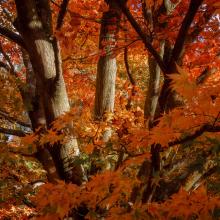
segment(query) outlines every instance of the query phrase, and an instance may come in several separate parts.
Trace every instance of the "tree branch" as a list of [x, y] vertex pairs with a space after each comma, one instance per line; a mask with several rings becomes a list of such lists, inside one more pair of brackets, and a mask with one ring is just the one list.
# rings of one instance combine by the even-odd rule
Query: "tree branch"
[[3, 68], [7, 70], [8, 72], [10, 70], [9, 66], [5, 63], [1, 61], [0, 62], [0, 68]]
[[211, 19], [213, 14], [215, 10], [215, 8], [211, 8], [209, 11], [205, 11], [203, 15], [200, 19], [196, 25], [194, 29], [194, 31], [187, 36], [186, 41], [191, 43], [192, 42], [195, 40], [204, 29], [206, 25], [210, 20]]
[[160, 56], [157, 52], [153, 47], [148, 38], [148, 37], [143, 31], [140, 26], [135, 19], [128, 8], [127, 9], [126, 5], [125, 5], [123, 0], [115, 0], [119, 7], [125, 15], [130, 23], [142, 40], [146, 48], [153, 56], [163, 72], [166, 73], [167, 71], [167, 69], [163, 61]]
[[130, 70], [129, 64], [128, 61], [128, 47], [125, 47], [124, 50], [124, 61], [127, 74], [130, 82], [132, 86], [131, 95], [129, 95], [128, 100], [126, 107], [127, 111], [128, 110], [131, 108], [132, 104], [132, 98], [135, 94], [136, 93], [135, 88], [136, 83], [134, 79]]
[[202, 72], [196, 79], [197, 86], [198, 85], [204, 83], [209, 76], [213, 74], [218, 70], [215, 68], [206, 67], [204, 71], [202, 71]]
[[0, 44], [0, 54], [1, 52], [3, 56], [8, 63], [9, 64], [8, 69], [10, 71], [14, 74], [13, 75], [17, 76], [15, 71], [14, 68], [14, 67], [11, 61], [9, 56], [8, 55], [4, 50], [1, 43]]
[[133, 87], [134, 85], [135, 87], [136, 83], [130, 71], [130, 69], [128, 61], [128, 47], [125, 47], [124, 50], [124, 61], [126, 70], [129, 80]]
[[182, 24], [177, 37], [176, 40], [172, 53], [170, 61], [168, 66], [169, 66], [171, 69], [177, 60], [178, 62], [178, 60], [180, 56], [186, 39], [187, 33], [193, 20], [198, 9], [201, 4], [202, 4], [203, 0], [191, 0], [190, 3], [189, 8], [185, 17], [183, 20]]
[[[86, 56], [79, 58], [81, 57], [77, 58], [74, 58], [70, 56], [65, 58], [66, 59], [61, 60], [64, 62], [68, 61], [69, 60], [73, 61], [76, 60], [82, 60], [80, 61], [87, 59], [92, 58], [90, 57], [100, 56], [101, 54], [99, 51], [98, 53], [94, 53], [90, 55]], [[135, 43], [136, 42], [142, 40], [140, 39], [137, 39], [133, 40], [129, 43], [126, 45], [119, 47], [116, 48], [111, 50], [108, 52], [109, 54], [114, 53], [114, 52], [122, 49], [126, 47], [128, 47]]]
[[12, 135], [20, 137], [25, 137], [23, 136], [30, 134], [28, 133], [27, 133], [21, 130], [17, 130], [4, 128], [0, 127], [0, 133], [9, 134], [7, 135]]
[[[83, 16], [68, 9], [65, 10], [71, 15], [71, 17], [79, 18], [93, 22], [101, 24], [100, 23], [102, 22], [97, 19], [95, 19], [88, 17]], [[53, 0], [51, 0], [51, 3], [57, 7], [60, 8], [62, 7]]]
[[188, 192], [189, 192], [193, 189], [196, 184], [197, 183], [201, 180], [204, 175], [208, 174], [209, 171], [214, 171], [217, 166], [217, 164], [215, 160], [210, 158], [207, 158], [207, 159], [203, 165], [201, 170], [196, 170], [189, 175], [185, 181], [185, 183], [182, 188]]
[[30, 128], [32, 126], [28, 123], [24, 123], [26, 122], [21, 121], [18, 119], [9, 115], [10, 114], [2, 110], [0, 110], [0, 116], [4, 117], [5, 119], [13, 123], [15, 122], [16, 123], [22, 126]]
[[196, 138], [200, 136], [205, 132], [220, 132], [220, 125], [216, 126], [218, 125], [214, 126], [209, 124], [205, 124], [197, 130], [192, 134], [191, 134], [181, 139], [179, 139], [169, 142], [168, 145], [169, 147], [174, 146], [180, 144], [182, 144], [188, 141], [194, 140]]
[[56, 29], [59, 30], [62, 26], [65, 15], [66, 14], [69, 1], [70, 0], [63, 0], [62, 4], [61, 5], [60, 11], [58, 15]]
[[24, 42], [21, 36], [12, 31], [5, 27], [2, 27], [0, 24], [0, 35], [4, 36], [5, 37], [11, 41], [15, 43], [24, 48], [26, 47]]

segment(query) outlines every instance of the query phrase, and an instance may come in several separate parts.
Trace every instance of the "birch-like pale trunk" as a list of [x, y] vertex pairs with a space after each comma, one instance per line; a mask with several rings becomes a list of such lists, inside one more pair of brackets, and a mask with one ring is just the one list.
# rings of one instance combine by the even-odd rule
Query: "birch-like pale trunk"
[[[29, 55], [32, 66], [37, 79], [39, 80], [39, 91], [42, 98], [43, 96], [43, 106], [46, 120], [47, 128], [50, 128], [52, 122], [62, 115], [70, 110], [70, 107], [62, 72], [62, 63], [60, 55], [60, 49], [57, 40], [53, 35], [52, 28], [50, 8], [48, 0], [31, 0], [27, 1], [23, 0], [16, 0], [17, 16], [17, 23], [18, 29], [25, 43], [26, 48]], [[74, 165], [75, 158], [80, 154], [76, 138], [74, 135], [69, 137], [65, 144], [58, 143], [48, 148], [52, 156], [58, 173], [61, 178], [69, 182], [80, 184], [86, 179], [82, 166], [78, 165]]]
[[[25, 50], [22, 50], [22, 56], [24, 65], [26, 69], [26, 77], [27, 89], [21, 91], [22, 95], [23, 102], [30, 119], [33, 131], [35, 132], [37, 129], [41, 128], [41, 130], [46, 128], [46, 121], [43, 107], [42, 98], [39, 93], [39, 86], [35, 77], [32, 66], [30, 62], [29, 56]], [[40, 146], [38, 143], [37, 147], [37, 151], [36, 156], [37, 158], [40, 162], [47, 173], [47, 177], [50, 182], [54, 182], [58, 179], [60, 178], [56, 170], [56, 168], [52, 158], [46, 146]]]
[[[114, 109], [115, 93], [115, 85], [117, 69], [115, 50], [116, 48], [117, 35], [119, 30], [119, 25], [121, 17], [121, 12], [117, 5], [113, 1], [109, 1], [109, 10], [103, 13], [99, 41], [99, 47], [100, 51], [104, 54], [100, 56], [97, 67], [96, 87], [95, 100], [95, 107], [94, 114], [96, 120], [102, 120], [105, 113], [113, 113]], [[111, 135], [111, 128], [107, 128], [107, 129], [104, 133], [103, 138], [104, 142], [107, 142]], [[107, 42], [107, 46], [103, 46], [103, 42]], [[110, 28], [114, 26], [116, 28]]]
[[[160, 94], [160, 89], [161, 71], [159, 66], [156, 62], [154, 58], [148, 56], [149, 79], [148, 86], [148, 90], [147, 95], [145, 100], [144, 113], [146, 120], [147, 118], [148, 123], [148, 127], [151, 128], [153, 127], [154, 120], [159, 116], [159, 112], [160, 112], [159, 108], [158, 101]], [[160, 55], [162, 59], [164, 55], [164, 51], [165, 41], [162, 41], [160, 45]]]

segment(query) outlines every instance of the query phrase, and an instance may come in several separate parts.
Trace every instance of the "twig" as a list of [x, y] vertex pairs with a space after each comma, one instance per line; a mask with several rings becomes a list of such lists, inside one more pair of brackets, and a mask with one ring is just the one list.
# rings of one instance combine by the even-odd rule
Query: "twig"
[[[79, 18], [93, 22], [101, 24], [100, 23], [102, 22], [97, 19], [95, 19], [83, 16], [72, 11], [68, 9], [66, 11], [72, 16], [70, 17], [74, 17]], [[57, 7], [59, 8], [62, 7], [53, 0], [51, 0], [52, 4], [53, 4]]]
[[[63, 62], [70, 60], [82, 60], [97, 56], [101, 55], [101, 53], [99, 52], [97, 53], [95, 53], [84, 57], [78, 58], [66, 57], [68, 58], [63, 59]], [[127, 47], [131, 46], [132, 44], [140, 40], [141, 39], [137, 39], [133, 40], [128, 44], [124, 46], [120, 47], [118, 47], [109, 51], [108, 53], [111, 54], [116, 51], [124, 48]], [[107, 53], [106, 55], [108, 55]]]

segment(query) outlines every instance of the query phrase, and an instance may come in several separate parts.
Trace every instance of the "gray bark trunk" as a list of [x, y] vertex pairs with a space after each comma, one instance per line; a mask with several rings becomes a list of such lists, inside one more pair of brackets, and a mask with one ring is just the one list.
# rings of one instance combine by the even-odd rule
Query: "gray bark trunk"
[[[24, 40], [36, 77], [39, 81], [40, 89], [40, 94], [43, 98], [43, 104], [47, 127], [50, 128], [52, 122], [64, 113], [69, 111], [70, 108], [62, 72], [60, 53], [58, 44], [51, 30], [51, 17], [49, 3], [47, 0], [40, 1], [28, 0], [30, 1], [20, 0], [16, 0], [17, 13], [18, 17], [18, 28], [20, 33]], [[70, 181], [77, 184], [81, 184], [84, 180], [84, 175], [83, 168], [78, 165], [73, 166], [75, 158], [79, 155], [79, 150], [76, 139], [73, 135], [67, 142], [66, 144], [62, 144], [58, 143], [49, 148], [58, 172], [61, 178], [65, 179], [66, 181]]]
[[[148, 58], [149, 74], [149, 79], [148, 92], [145, 100], [144, 113], [146, 119], [148, 119], [148, 127], [151, 128], [153, 127], [153, 123], [156, 117], [157, 118], [158, 117], [160, 110], [159, 112], [158, 98], [159, 100], [160, 90], [160, 85], [161, 71], [159, 66], [156, 62], [154, 58], [150, 57]], [[164, 55], [164, 47], [165, 43], [166, 42], [162, 41], [160, 47], [160, 56], [163, 57]]]
[[[121, 12], [118, 7], [115, 3], [110, 1], [109, 4], [109, 10], [103, 13], [102, 20], [101, 28], [100, 30], [99, 49], [105, 53], [105, 56], [100, 56], [97, 67], [96, 89], [95, 100], [95, 107], [94, 114], [96, 120], [102, 120], [105, 113], [109, 113], [114, 111], [115, 91], [115, 83], [116, 79], [117, 67], [116, 58], [114, 50], [116, 47], [116, 36], [119, 30], [119, 24], [121, 17]], [[105, 130], [103, 137], [103, 142], [107, 142], [111, 136], [112, 132], [110, 127]], [[103, 46], [103, 42], [107, 42], [108, 46]], [[114, 31], [111, 27], [115, 26]], [[106, 120], [112, 120], [107, 118]]]
[[[106, 112], [113, 112], [114, 108], [115, 90], [115, 84], [117, 68], [116, 59], [114, 52], [116, 45], [116, 36], [118, 32], [119, 28], [118, 28], [121, 16], [121, 13], [119, 9], [113, 1], [109, 3], [109, 11], [103, 13], [101, 28], [100, 33], [99, 45], [99, 49], [105, 51], [106, 55], [100, 57], [98, 62], [97, 71], [96, 87], [95, 102], [95, 118], [99, 120], [103, 118], [103, 114]], [[109, 44], [105, 48], [102, 44], [103, 40]], [[112, 30], [111, 26], [115, 26], [115, 30]]]
[[[26, 68], [26, 81], [28, 89], [22, 92], [22, 96], [25, 107], [30, 119], [33, 131], [35, 132], [37, 128], [45, 129], [46, 127], [46, 121], [44, 112], [43, 107], [42, 99], [39, 93], [39, 87], [36, 82], [36, 80], [30, 60], [28, 55], [26, 51], [22, 50], [22, 55], [24, 64]], [[37, 150], [36, 157], [41, 163], [44, 169], [46, 170], [48, 179], [51, 182], [55, 182], [59, 177], [58, 173], [57, 173], [55, 165], [51, 156], [46, 146], [42, 146], [38, 145]]]

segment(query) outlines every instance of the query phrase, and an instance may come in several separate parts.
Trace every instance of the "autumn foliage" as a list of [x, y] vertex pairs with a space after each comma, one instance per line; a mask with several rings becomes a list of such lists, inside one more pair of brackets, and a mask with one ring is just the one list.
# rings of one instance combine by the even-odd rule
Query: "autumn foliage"
[[[54, 0], [48, 1], [30, 0], [39, 11], [44, 3], [48, 3], [48, 12], [37, 12], [44, 25], [51, 22], [50, 27], [38, 27], [33, 45], [45, 40], [48, 44], [45, 50], [45, 57], [50, 56], [49, 49], [53, 48], [55, 68], [62, 68], [61, 73], [56, 73], [51, 85], [51, 76], [45, 81], [41, 79], [46, 68], [35, 67], [35, 58], [44, 61], [41, 57], [41, 50], [46, 43], [36, 47], [39, 55], [35, 57], [30, 53], [35, 50], [25, 41], [25, 32], [22, 28], [22, 19], [19, 20], [19, 0], [0, 1], [0, 95], [0, 219], [66, 219], [70, 216], [74, 219], [104, 219], [109, 220], [124, 219], [128, 220], [149, 219], [205, 219], [220, 219], [220, 162], [219, 158], [220, 150], [220, 6], [219, 0], [86, 0]], [[114, 111], [107, 111], [98, 119], [94, 115], [97, 67], [100, 57], [117, 58], [117, 75], [115, 83]], [[65, 83], [63, 88], [67, 91], [70, 109], [61, 113], [57, 109], [52, 117], [48, 116], [49, 110], [53, 107], [57, 97], [63, 101], [62, 94], [52, 99], [52, 104], [48, 108], [44, 95], [55, 95], [60, 82], [53, 87], [53, 83], [59, 82], [59, 74], [63, 75]], [[121, 18], [112, 17], [107, 25], [107, 36], [100, 42], [100, 28], [104, 23], [103, 14], [109, 12], [111, 4]], [[68, 145], [73, 139], [77, 141], [77, 154], [66, 150], [67, 159], [62, 157], [62, 147]], [[75, 170], [85, 177], [80, 183], [68, 177], [69, 173], [74, 174]], [[151, 92], [154, 74], [159, 73], [158, 92], [155, 87]], [[152, 116], [147, 116], [146, 105], [152, 110], [154, 97], [156, 101], [155, 111]], [[38, 117], [39, 112], [31, 118], [36, 107], [43, 106], [43, 117]], [[103, 138], [107, 130], [112, 132], [107, 141]], [[45, 38], [39, 35], [38, 30], [44, 30]], [[36, 127], [32, 122], [39, 119]], [[47, 18], [50, 10], [52, 20]], [[66, 172], [65, 168], [71, 168], [71, 172]], [[29, 62], [29, 66], [25, 61], [25, 56]], [[67, 158], [73, 153], [74, 157]]]

